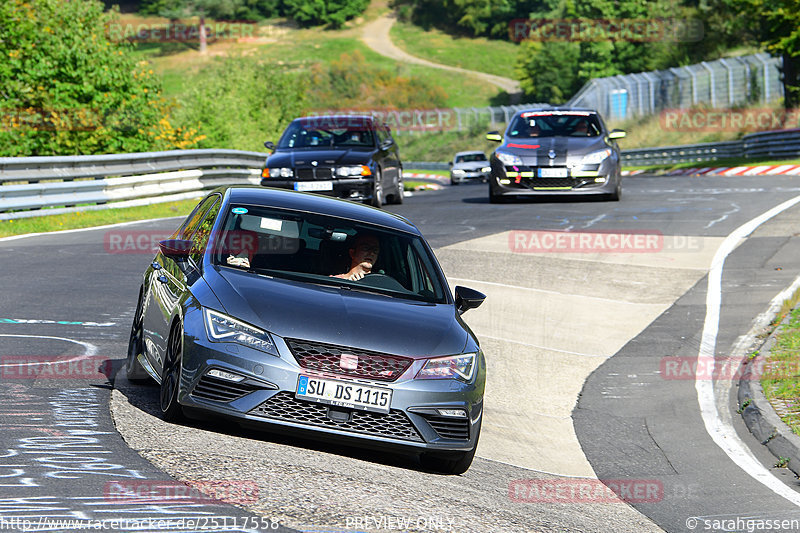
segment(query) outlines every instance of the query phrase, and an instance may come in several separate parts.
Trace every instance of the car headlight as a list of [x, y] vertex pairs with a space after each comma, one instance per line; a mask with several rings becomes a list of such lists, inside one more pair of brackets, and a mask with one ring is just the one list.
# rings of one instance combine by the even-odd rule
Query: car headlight
[[276, 178], [278, 177], [289, 178], [293, 177], [293, 172], [292, 168], [284, 168], [274, 167], [269, 169], [269, 174], [270, 178]]
[[360, 165], [356, 166], [346, 166], [337, 168], [336, 172], [339, 177], [360, 176], [367, 176], [371, 175], [371, 171], [367, 165]]
[[491, 171], [491, 167], [482, 167], [480, 171], [486, 173]]
[[452, 356], [441, 357], [429, 359], [416, 376], [420, 379], [456, 379], [464, 381], [469, 381], [474, 373], [476, 353], [471, 353]]
[[206, 308], [204, 313], [206, 329], [209, 341], [214, 342], [233, 342], [263, 351], [272, 355], [279, 356], [275, 345], [270, 336], [266, 331], [259, 329], [226, 315]]
[[452, 172], [453, 174], [460, 175], [465, 174], [465, 171], [461, 169], [453, 169]]
[[583, 157], [581, 161], [582, 164], [597, 164], [602, 163], [605, 159], [611, 155], [612, 150], [608, 148], [606, 149], [590, 153]]
[[498, 159], [505, 165], [510, 166], [517, 166], [523, 164], [521, 159], [519, 156], [509, 153], [498, 151], [496, 151], [495, 154]]

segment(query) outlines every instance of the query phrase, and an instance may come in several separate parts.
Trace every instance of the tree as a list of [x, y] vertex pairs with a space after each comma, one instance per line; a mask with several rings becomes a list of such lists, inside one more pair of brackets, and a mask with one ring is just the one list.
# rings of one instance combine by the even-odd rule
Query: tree
[[369, 3], [369, 0], [284, 0], [284, 10], [285, 14], [304, 26], [328, 24], [334, 27], [341, 27], [346, 21], [363, 13]]
[[784, 87], [784, 104], [786, 108], [793, 108], [800, 104], [800, 0], [744, 0], [737, 2], [728, 0], [752, 21], [756, 24], [758, 40], [765, 45], [769, 52], [782, 58], [782, 79]]
[[103, 13], [103, 3], [93, 0], [63, 2], [59, 0], [6, 0], [0, 4], [0, 113], [3, 121], [0, 131], [0, 155], [19, 156], [129, 152], [190, 147], [198, 140], [197, 131], [173, 127], [171, 115], [173, 106], [161, 94], [160, 84], [145, 62], [136, 60], [131, 53], [131, 46], [124, 42], [113, 42], [106, 33], [106, 26], [112, 20]]
[[174, 0], [168, 4], [166, 8], [162, 9], [159, 14], [172, 20], [176, 20], [194, 17], [199, 17], [198, 29], [199, 33], [199, 51], [202, 55], [207, 52], [207, 37], [205, 21], [208, 16], [217, 16], [220, 18], [226, 18], [232, 16], [240, 8], [245, 4], [245, 0]]

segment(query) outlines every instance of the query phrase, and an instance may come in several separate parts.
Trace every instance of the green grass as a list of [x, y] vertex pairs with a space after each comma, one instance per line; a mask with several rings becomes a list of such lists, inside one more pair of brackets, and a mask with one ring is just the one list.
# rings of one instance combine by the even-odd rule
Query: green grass
[[147, 206], [79, 212], [65, 214], [7, 220], [0, 221], [0, 237], [4, 237], [23, 234], [64, 230], [106, 225], [110, 224], [140, 220], [178, 216], [187, 216], [191, 210], [199, 202], [195, 200], [183, 200], [183, 201], [154, 204]]
[[519, 46], [513, 42], [481, 38], [473, 38], [454, 36], [435, 29], [427, 31], [420, 27], [409, 23], [397, 21], [393, 26], [390, 33], [391, 38], [395, 45], [412, 55], [443, 64], [482, 72], [514, 79], [514, 64]]
[[[800, 435], [800, 308], [796, 308], [789, 313], [789, 322], [780, 331], [764, 365], [764, 373], [761, 379], [761, 384], [767, 399], [774, 403], [778, 403], [787, 407], [788, 413], [780, 417], [796, 434]], [[796, 305], [798, 299], [796, 293], [792, 301], [787, 303], [784, 309], [790, 305]], [[786, 315], [783, 309], [779, 316], [781, 320]]]
[[[357, 27], [338, 30], [326, 30], [318, 28], [306, 29], [291, 28], [285, 22], [274, 21], [260, 25], [260, 33], [268, 36], [265, 43], [243, 43], [225, 42], [210, 45], [208, 54], [204, 56], [185, 46], [172, 44], [168, 47], [161, 45], [141, 44], [136, 52], [141, 58], [151, 61], [154, 69], [162, 78], [165, 96], [178, 96], [183, 92], [185, 80], [215, 57], [236, 54], [256, 55], [266, 63], [291, 70], [306, 71], [315, 63], [330, 63], [346, 53], [360, 52], [368, 63], [385, 68], [401, 76], [416, 76], [433, 85], [442, 87], [448, 95], [446, 107], [461, 107], [499, 105], [508, 104], [507, 95], [497, 88], [470, 77], [459, 76], [456, 84], [453, 72], [417, 65], [410, 65], [384, 57], [372, 51], [360, 40], [361, 28]], [[314, 108], [314, 102], [309, 102], [309, 107]]]

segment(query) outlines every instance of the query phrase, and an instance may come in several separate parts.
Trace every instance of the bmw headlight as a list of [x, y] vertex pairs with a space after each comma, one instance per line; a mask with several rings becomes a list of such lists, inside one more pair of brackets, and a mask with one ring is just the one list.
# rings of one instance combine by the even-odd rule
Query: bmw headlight
[[518, 166], [523, 164], [521, 159], [519, 156], [509, 153], [498, 151], [496, 151], [495, 154], [498, 159], [505, 165], [510, 166]]
[[428, 360], [416, 376], [420, 379], [457, 379], [463, 381], [469, 381], [472, 377], [475, 367], [476, 353], [469, 353], [452, 356], [433, 358]]
[[277, 350], [270, 336], [266, 331], [256, 328], [229, 316], [206, 308], [204, 314], [206, 329], [209, 341], [214, 342], [233, 342], [263, 351], [272, 355], [278, 356]]
[[359, 165], [357, 166], [346, 166], [337, 168], [336, 172], [339, 177], [362, 176], [367, 176], [371, 175], [371, 171], [368, 166], [364, 165]]
[[285, 178], [289, 178], [293, 177], [293, 172], [292, 168], [284, 168], [274, 167], [269, 169], [269, 174], [270, 178], [276, 178], [280, 177]]
[[603, 150], [597, 151], [590, 153], [583, 157], [581, 162], [588, 165], [593, 164], [598, 164], [602, 163], [605, 159], [611, 155], [612, 150], [608, 148]]

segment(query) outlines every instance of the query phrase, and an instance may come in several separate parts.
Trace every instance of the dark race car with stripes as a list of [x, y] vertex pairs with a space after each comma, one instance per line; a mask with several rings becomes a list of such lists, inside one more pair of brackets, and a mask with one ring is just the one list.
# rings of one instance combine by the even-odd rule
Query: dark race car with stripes
[[497, 132], [487, 133], [487, 139], [503, 143], [491, 155], [491, 176], [489, 180], [489, 198], [492, 203], [499, 203], [511, 197], [527, 195], [560, 195], [564, 194], [601, 195], [612, 200], [619, 200], [621, 195], [621, 172], [620, 155], [616, 140], [625, 136], [625, 132], [621, 130], [609, 131], [600, 115], [596, 111], [580, 109], [532, 109], [517, 112], [510, 121], [503, 137]]

